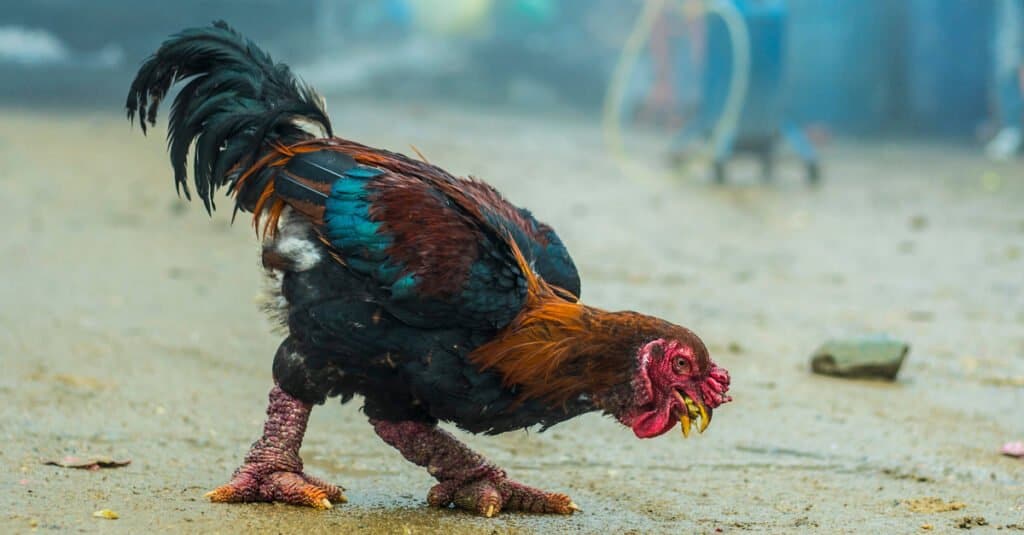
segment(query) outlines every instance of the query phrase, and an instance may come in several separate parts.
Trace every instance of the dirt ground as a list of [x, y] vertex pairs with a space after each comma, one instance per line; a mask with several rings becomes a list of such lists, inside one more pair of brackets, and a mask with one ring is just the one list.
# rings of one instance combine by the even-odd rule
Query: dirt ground
[[[668, 179], [657, 161], [626, 178], [604, 150], [596, 123], [460, 111], [436, 107], [331, 102], [338, 132], [364, 142], [406, 152], [410, 143], [453, 172], [482, 176], [557, 228], [579, 264], [588, 304], [647, 311], [694, 328], [708, 343], [717, 361], [732, 371], [735, 402], [719, 409], [708, 433], [684, 442], [678, 432], [644, 442], [610, 419], [590, 414], [547, 431], [465, 438], [524, 482], [570, 494], [585, 512], [568, 518], [505, 514], [490, 520], [424, 506], [431, 478], [376, 438], [355, 402], [343, 407], [333, 401], [315, 410], [302, 454], [310, 471], [346, 487], [350, 503], [326, 512], [276, 505], [213, 506], [202, 493], [226, 481], [260, 430], [277, 338], [255, 304], [261, 286], [252, 229], [223, 210], [212, 219], [175, 197], [161, 133], [144, 138], [126, 124], [118, 110], [60, 115], [0, 110], [0, 197], [5, 217], [0, 239], [0, 502], [0, 532], [622, 533], [755, 532], [890, 533], [957, 532], [965, 517], [984, 517], [987, 531], [1024, 530], [1024, 462], [997, 454], [1003, 441], [1024, 439], [1024, 173], [1020, 164], [993, 166], [964, 149], [845, 144], [827, 149], [825, 186], [810, 191], [787, 166], [774, 185], [759, 184], [752, 168], [738, 167], [736, 184], [716, 189], [699, 176]], [[829, 337], [886, 332], [913, 345], [897, 383], [851, 381], [814, 376], [808, 371], [808, 355]], [[44, 460], [90, 453], [132, 459], [129, 467], [89, 471], [43, 465]], [[963, 509], [939, 512], [928, 504], [962, 502]], [[118, 521], [92, 517], [100, 508], [118, 512]]]

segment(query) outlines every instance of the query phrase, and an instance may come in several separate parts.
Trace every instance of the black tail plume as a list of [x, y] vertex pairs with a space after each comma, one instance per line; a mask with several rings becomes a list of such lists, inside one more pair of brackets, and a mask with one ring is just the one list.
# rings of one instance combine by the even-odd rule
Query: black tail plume
[[[186, 168], [189, 147], [195, 142], [193, 174], [196, 190], [209, 213], [214, 209], [213, 192], [226, 185], [233, 189], [240, 175], [272, 143], [290, 144], [313, 136], [303, 127], [309, 125], [321, 128], [323, 136], [332, 136], [332, 130], [321, 96], [294, 76], [286, 65], [274, 63], [269, 55], [222, 21], [217, 21], [210, 27], [188, 29], [171, 37], [141, 67], [131, 85], [126, 106], [128, 119], [133, 121], [137, 112], [143, 133], [155, 123], [158, 106], [172, 85], [191, 77], [172, 105], [168, 130], [168, 148], [178, 190], [190, 199]], [[236, 194], [236, 209], [252, 210], [266, 181], [249, 179]]]

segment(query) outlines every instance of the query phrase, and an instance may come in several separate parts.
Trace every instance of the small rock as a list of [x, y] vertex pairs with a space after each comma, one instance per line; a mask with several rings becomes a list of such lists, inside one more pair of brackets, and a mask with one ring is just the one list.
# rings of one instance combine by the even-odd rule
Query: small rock
[[819, 374], [849, 378], [874, 378], [894, 380], [910, 348], [908, 343], [885, 337], [864, 337], [828, 341], [815, 351], [811, 359], [812, 371]]
[[94, 517], [107, 519], [111, 520], [115, 520], [119, 518], [119, 515], [115, 512], [109, 509], [103, 509], [94, 512], [92, 516]]
[[955, 527], [962, 529], [971, 529], [974, 527], [988, 526], [987, 520], [983, 517], [979, 516], [965, 516], [954, 523]]

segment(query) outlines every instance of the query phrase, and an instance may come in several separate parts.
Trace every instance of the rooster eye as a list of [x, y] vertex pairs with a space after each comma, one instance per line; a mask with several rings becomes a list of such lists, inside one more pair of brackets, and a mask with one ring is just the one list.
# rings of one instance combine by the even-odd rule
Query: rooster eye
[[688, 371], [688, 362], [681, 357], [677, 357], [673, 363], [674, 371], [678, 374], [682, 374]]

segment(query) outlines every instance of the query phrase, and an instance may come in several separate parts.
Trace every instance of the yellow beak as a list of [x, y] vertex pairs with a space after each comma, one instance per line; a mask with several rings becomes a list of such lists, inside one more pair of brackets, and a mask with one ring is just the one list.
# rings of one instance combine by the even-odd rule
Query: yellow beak
[[701, 434], [705, 431], [710, 424], [712, 416], [712, 413], [708, 411], [704, 404], [698, 404], [698, 407], [701, 420], [699, 431]]
[[696, 402], [689, 397], [675, 390], [675, 394], [685, 409], [679, 413], [682, 434], [684, 438], [688, 438], [692, 427], [692, 422], [694, 418], [699, 418], [700, 422], [698, 426], [698, 430], [701, 434], [706, 430], [710, 423], [712, 413], [708, 411], [704, 404]]

